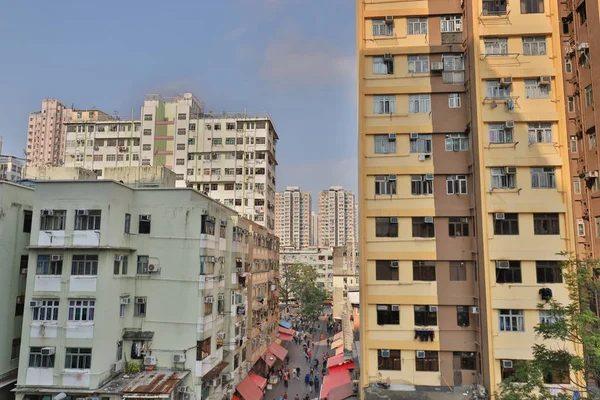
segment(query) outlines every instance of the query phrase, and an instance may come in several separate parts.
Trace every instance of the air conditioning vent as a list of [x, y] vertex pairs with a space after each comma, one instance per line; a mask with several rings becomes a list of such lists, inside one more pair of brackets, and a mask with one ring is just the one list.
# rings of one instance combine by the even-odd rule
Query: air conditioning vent
[[429, 311], [432, 312], [438, 312], [438, 306], [429, 306]]
[[416, 351], [416, 358], [425, 358], [425, 351]]
[[114, 261], [119, 261], [119, 262], [124, 260], [124, 255], [120, 255], [116, 254], [114, 257]]
[[444, 66], [443, 62], [432, 62], [431, 65], [431, 71], [442, 71], [444, 70]]
[[41, 352], [42, 355], [47, 356], [54, 355], [55, 353], [55, 347], [42, 347]]
[[390, 268], [399, 268], [399, 261], [390, 261]]
[[177, 363], [183, 363], [186, 361], [186, 357], [184, 353], [175, 353], [174, 356], [174, 362]]
[[505, 260], [497, 260], [496, 263], [496, 268], [499, 269], [508, 269], [510, 268], [510, 264], [509, 261]]
[[410, 139], [417, 139], [419, 138], [419, 134], [417, 133], [412, 132], [411, 134], [410, 132]]
[[388, 140], [394, 141], [395, 139], [396, 141], [396, 133], [389, 133], [388, 136]]
[[497, 220], [504, 220], [505, 218], [505, 213], [501, 212], [500, 213], [496, 213], [494, 214], [494, 218]]
[[398, 222], [398, 217], [391, 217], [389, 220], [389, 222], [393, 224], [397, 224]]
[[51, 255], [51, 261], [59, 261], [63, 260], [63, 256], [61, 255]]
[[400, 306], [398, 305], [392, 305], [391, 308], [392, 311], [400, 311]]
[[144, 297], [139, 297], [135, 299], [135, 303], [138, 304], [145, 304], [146, 302], [146, 298]]
[[479, 314], [479, 307], [477, 306], [472, 306], [470, 309], [472, 314]]
[[434, 218], [432, 217], [424, 217], [424, 222], [427, 223], [432, 223], [434, 222]]
[[384, 349], [380, 350], [381, 357], [384, 358], [389, 358], [390, 356], [390, 350], [382, 350]]
[[503, 77], [505, 78], [501, 78], [501, 85], [506, 86], [508, 86], [512, 84], [512, 78], [510, 77]]
[[206, 296], [208, 297], [205, 297], [205, 303], [214, 303], [214, 297], [210, 296]]
[[502, 360], [502, 367], [506, 369], [512, 369], [514, 366], [513, 361], [511, 360]]
[[434, 174], [426, 174], [425, 176], [425, 180], [432, 181], [430, 180], [434, 180]]
[[506, 167], [505, 171], [507, 175], [515, 175], [517, 172], [517, 168], [515, 167]]
[[131, 298], [129, 297], [121, 297], [120, 300], [120, 304], [125, 305], [131, 304]]
[[157, 364], [157, 360], [156, 357], [152, 356], [147, 356], [145, 357], [144, 358], [144, 365], [150, 366], [154, 366]]
[[551, 76], [541, 76], [539, 79], [539, 83], [542, 84], [547, 85], [551, 84]]
[[512, 129], [513, 129], [515, 125], [514, 126], [514, 121], [506, 121], [504, 125], [505, 125], [505, 128]]
[[395, 175], [388, 175], [388, 181], [395, 181], [397, 180], [397, 176]]
[[89, 214], [89, 211], [87, 210], [76, 210], [76, 215], [80, 216], [84, 216]]

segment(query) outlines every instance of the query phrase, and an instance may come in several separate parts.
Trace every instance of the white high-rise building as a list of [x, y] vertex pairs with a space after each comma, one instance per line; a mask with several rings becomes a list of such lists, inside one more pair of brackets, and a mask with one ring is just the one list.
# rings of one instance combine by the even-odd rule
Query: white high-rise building
[[296, 249], [303, 249], [311, 246], [311, 224], [312, 220], [311, 205], [311, 194], [308, 192], [301, 192], [299, 188], [294, 186], [288, 186], [285, 191], [276, 193], [276, 208], [275, 233], [280, 239], [280, 243], [282, 247], [292, 247]]
[[318, 246], [318, 242], [319, 234], [318, 236], [319, 222], [319, 214], [312, 212], [311, 214], [310, 241], [310, 245], [313, 246]]
[[324, 190], [319, 193], [319, 222], [318, 239], [319, 247], [340, 246], [345, 246], [348, 248], [354, 249], [356, 241], [356, 216], [355, 197], [353, 192], [344, 189], [340, 186], [333, 186], [328, 190]]

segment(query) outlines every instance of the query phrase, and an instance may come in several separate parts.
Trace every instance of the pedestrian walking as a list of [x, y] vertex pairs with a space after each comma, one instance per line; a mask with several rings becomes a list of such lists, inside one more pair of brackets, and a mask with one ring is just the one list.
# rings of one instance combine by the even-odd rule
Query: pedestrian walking
[[296, 379], [297, 377], [297, 373], [296, 369], [292, 369], [292, 379]]
[[297, 378], [299, 381], [301, 374], [300, 376], [301, 372], [301, 368], [299, 367], [296, 368], [297, 374]]
[[296, 394], [294, 400], [300, 400], [300, 398], [298, 394]]
[[309, 373], [308, 372], [305, 376], [304, 380], [305, 382], [305, 389], [308, 389], [308, 387], [310, 383], [310, 378], [311, 378]]
[[287, 392], [285, 392], [284, 395], [284, 400], [287, 400], [288, 398]]

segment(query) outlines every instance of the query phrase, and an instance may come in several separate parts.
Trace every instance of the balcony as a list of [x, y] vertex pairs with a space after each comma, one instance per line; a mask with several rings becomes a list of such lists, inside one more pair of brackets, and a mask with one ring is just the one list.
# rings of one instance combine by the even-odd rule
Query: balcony
[[40, 246], [64, 246], [65, 244], [66, 233], [63, 229], [62, 231], [39, 231], [37, 245]]
[[94, 335], [94, 321], [67, 321], [66, 334], [66, 338], [83, 339], [92, 339]]
[[72, 241], [73, 246], [99, 246], [100, 242], [100, 231], [93, 231], [74, 231], [73, 234], [73, 243]]
[[54, 368], [27, 368], [26, 385], [37, 386], [50, 386], [54, 385], [54, 381], [53, 374]]
[[69, 283], [69, 290], [72, 292], [96, 292], [97, 276], [71, 276]]
[[213, 322], [212, 317], [208, 316], [210, 317], [200, 317], [198, 318], [197, 331], [199, 333], [203, 333], [207, 331], [212, 329], [213, 325]]
[[66, 369], [62, 371], [62, 385], [68, 387], [89, 387], [90, 383], [90, 369]]
[[30, 328], [30, 338], [56, 338], [58, 329], [58, 323], [55, 321], [32, 321]]
[[36, 275], [34, 282], [34, 291], [45, 292], [61, 292], [61, 275]]

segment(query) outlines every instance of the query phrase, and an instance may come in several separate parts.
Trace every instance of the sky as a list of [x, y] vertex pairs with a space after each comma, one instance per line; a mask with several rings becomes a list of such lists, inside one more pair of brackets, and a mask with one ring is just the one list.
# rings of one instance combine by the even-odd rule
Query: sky
[[315, 195], [335, 184], [357, 191], [355, 40], [355, 4], [349, 0], [184, 0], [171, 2], [146, 0], [87, 2], [63, 0], [59, 2], [11, 2], [0, 16], [0, 134], [3, 138], [3, 153], [23, 157], [29, 113], [40, 109], [42, 99], [49, 97], [79, 108], [96, 108], [111, 114], [130, 116], [133, 109], [138, 116], [145, 92], [167, 96], [191, 91], [203, 102], [207, 111], [267, 112], [271, 115], [280, 138], [277, 147], [277, 191], [289, 186], [296, 186]]

